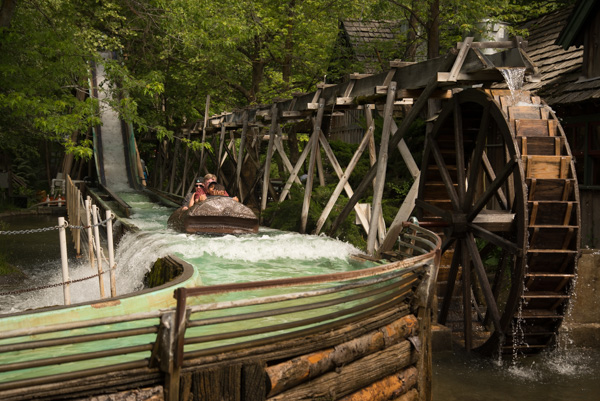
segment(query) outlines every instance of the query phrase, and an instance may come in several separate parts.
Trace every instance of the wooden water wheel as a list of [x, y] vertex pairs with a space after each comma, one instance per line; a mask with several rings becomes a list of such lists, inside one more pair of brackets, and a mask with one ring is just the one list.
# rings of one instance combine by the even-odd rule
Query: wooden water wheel
[[427, 140], [423, 160], [417, 205], [423, 225], [443, 229], [443, 252], [449, 266], [439, 277], [439, 323], [451, 326], [453, 320], [461, 325], [466, 350], [476, 349], [488, 353], [521, 351], [525, 353], [535, 352], [553, 344], [559, 327], [567, 309], [571, 284], [574, 279], [580, 232], [580, 223], [578, 190], [570, 151], [563, 130], [551, 110], [536, 97], [524, 92], [518, 92], [515, 101], [509, 91], [485, 91], [477, 89], [468, 89], [456, 94], [443, 108]]

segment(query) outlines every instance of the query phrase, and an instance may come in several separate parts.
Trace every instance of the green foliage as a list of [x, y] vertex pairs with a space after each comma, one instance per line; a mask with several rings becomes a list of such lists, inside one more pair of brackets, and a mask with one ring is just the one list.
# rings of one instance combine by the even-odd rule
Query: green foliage
[[[266, 224], [270, 227], [287, 231], [300, 231], [301, 225], [301, 215], [304, 196], [304, 189], [295, 183], [290, 190], [290, 197], [281, 203], [271, 203], [263, 212], [263, 217]], [[320, 216], [335, 187], [333, 184], [325, 187], [317, 187], [313, 189], [308, 216], [306, 231], [308, 233], [313, 232]], [[340, 231], [339, 239], [350, 243], [359, 248], [366, 248], [366, 240], [362, 233], [362, 229], [354, 223], [355, 215], [353, 211], [348, 218], [340, 227]], [[330, 228], [332, 223], [339, 214], [348, 201], [348, 197], [340, 196], [321, 231], [325, 232]]]

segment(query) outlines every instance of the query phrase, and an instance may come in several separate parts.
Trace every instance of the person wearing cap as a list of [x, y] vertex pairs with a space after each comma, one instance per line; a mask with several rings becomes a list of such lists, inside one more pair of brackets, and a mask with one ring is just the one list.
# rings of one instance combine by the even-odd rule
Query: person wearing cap
[[182, 208], [183, 210], [187, 210], [190, 207], [197, 201], [206, 200], [206, 193], [204, 190], [204, 179], [200, 178], [196, 180], [194, 185], [195, 191], [189, 193], [184, 200]]
[[[206, 189], [207, 195], [210, 196], [223, 196], [230, 197], [225, 188], [225, 187], [215, 181], [208, 184], [208, 185]], [[230, 198], [234, 200], [239, 202], [238, 198], [235, 196]]]

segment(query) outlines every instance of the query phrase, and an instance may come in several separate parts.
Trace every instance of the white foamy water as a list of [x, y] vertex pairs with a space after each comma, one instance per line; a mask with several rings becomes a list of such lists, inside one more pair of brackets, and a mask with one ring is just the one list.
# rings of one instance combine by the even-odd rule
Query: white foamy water
[[[167, 219], [173, 210], [149, 202], [137, 193], [120, 194], [134, 208], [134, 213], [128, 221], [140, 228], [141, 232], [125, 234], [114, 251], [117, 268], [117, 294], [122, 295], [142, 289], [144, 277], [157, 259], [171, 254], [179, 257], [191, 264], [199, 271], [203, 286], [236, 282], [259, 281], [287, 277], [294, 277], [353, 270], [366, 267], [348, 258], [361, 251], [346, 243], [324, 236], [315, 236], [275, 230], [261, 227], [258, 233], [248, 235], [202, 236], [179, 233], [166, 227]], [[0, 313], [10, 313], [40, 307], [63, 304], [63, 293], [62, 286], [32, 292], [0, 296]], [[36, 269], [28, 271], [29, 277], [22, 285], [27, 288], [61, 282], [60, 254], [57, 250], [54, 258], [44, 266], [37, 265]], [[76, 303], [100, 299], [98, 277], [71, 284], [71, 302]], [[69, 273], [72, 281], [96, 274], [85, 258], [70, 260]], [[106, 294], [110, 294], [109, 274], [105, 274], [104, 283]], [[58, 250], [58, 238], [55, 244]]]

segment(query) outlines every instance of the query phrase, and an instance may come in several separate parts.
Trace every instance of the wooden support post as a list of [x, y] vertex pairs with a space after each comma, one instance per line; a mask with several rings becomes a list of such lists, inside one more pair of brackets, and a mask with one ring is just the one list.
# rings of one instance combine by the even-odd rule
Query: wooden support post
[[101, 252], [101, 248], [99, 232], [98, 225], [98, 208], [94, 205], [92, 205], [92, 219], [94, 227], [93, 229], [94, 233], [95, 242], [96, 250], [97, 267], [99, 282], [99, 286], [100, 294], [101, 298], [106, 298], [103, 277], [103, 273]]
[[88, 242], [88, 257], [90, 264], [92, 270], [95, 270], [95, 258], [93, 250], [93, 239], [91, 217], [91, 199], [88, 195], [85, 201], [85, 208], [87, 232]]
[[217, 160], [217, 167], [216, 174], [218, 182], [222, 182], [220, 173], [221, 171], [222, 157], [225, 138], [225, 133], [226, 129], [224, 123], [221, 123], [221, 127], [219, 143], [219, 150]]
[[[184, 167], [181, 182], [181, 196], [185, 196], [186, 194], [185, 189], [186, 191], [186, 184], [187, 176], [189, 169], [190, 165], [189, 156], [189, 146], [186, 146], [185, 154], [184, 159]], [[188, 142], [191, 136], [191, 131], [187, 129], [186, 138]]]
[[318, 139], [320, 135], [325, 102], [322, 97], [319, 101], [318, 111], [314, 123], [312, 136], [316, 137], [313, 142], [309, 162], [309, 169], [306, 182], [304, 198], [301, 217], [301, 226], [300, 233], [305, 233], [308, 218], [308, 214], [312, 190], [316, 160], [319, 149], [319, 143]]
[[106, 215], [107, 223], [106, 227], [107, 233], [107, 238], [109, 258], [110, 281], [111, 289], [111, 297], [117, 297], [116, 286], [116, 266], [114, 260], [113, 232], [112, 231], [112, 214], [110, 210], [106, 210]]
[[[208, 117], [210, 102], [210, 95], [207, 95], [205, 106], [205, 111], [202, 132], [202, 143], [204, 144], [206, 140], [206, 129]], [[200, 154], [200, 162], [197, 176], [201, 175], [202, 170], [205, 164], [205, 155], [204, 146], [202, 146]], [[190, 192], [194, 185], [194, 181], [193, 179], [187, 192]]]
[[372, 209], [371, 218], [367, 243], [367, 253], [373, 255], [375, 250], [375, 244], [377, 236], [379, 221], [381, 214], [381, 204], [386, 176], [386, 172], [388, 156], [388, 149], [390, 134], [392, 123], [396, 86], [396, 82], [392, 81], [389, 86], [387, 98], [384, 113], [384, 122], [377, 167], [376, 180], [376, 185], [373, 196]]
[[61, 261], [63, 281], [63, 285], [64, 305], [71, 305], [70, 294], [70, 281], [68, 267], [68, 261], [66, 241], [65, 221], [64, 217], [59, 217], [58, 220], [60, 245]]
[[[325, 186], [325, 177], [324, 173], [323, 164], [321, 153], [319, 150], [316, 155], [317, 167], [317, 171], [319, 180], [319, 184], [321, 187]], [[321, 134], [320, 137], [322, 136]]]
[[236, 187], [240, 202], [244, 202], [243, 192], [241, 178], [241, 171], [244, 160], [244, 153], [246, 137], [248, 130], [248, 114], [245, 110], [242, 117], [242, 131], [240, 141], [239, 151], [237, 164], [236, 169]]
[[[177, 166], [179, 157], [179, 153], [181, 145], [181, 139], [177, 137], [175, 139], [175, 147], [173, 155], [173, 162], [172, 160], [170, 179], [168, 191], [169, 193], [173, 193], [174, 192], [174, 188], [175, 178], [177, 170]], [[140, 166], [141, 168], [141, 163]], [[142, 174], [143, 176], [143, 171]]]
[[265, 163], [265, 167], [263, 179], [263, 183], [261, 203], [261, 212], [266, 208], [268, 192], [268, 188], [270, 183], [270, 171], [271, 159], [273, 155], [273, 146], [275, 137], [277, 132], [278, 118], [278, 111], [277, 104], [273, 104], [271, 111], [271, 124], [269, 132], [269, 141], [267, 153], [267, 157]]

